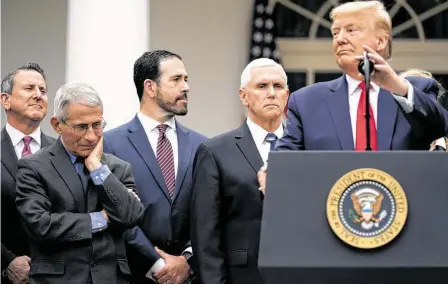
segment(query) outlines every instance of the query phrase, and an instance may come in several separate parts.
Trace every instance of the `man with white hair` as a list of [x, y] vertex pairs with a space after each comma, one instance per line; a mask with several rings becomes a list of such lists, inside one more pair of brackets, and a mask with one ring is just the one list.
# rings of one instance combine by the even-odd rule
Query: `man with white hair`
[[[373, 62], [374, 70], [371, 77], [371, 86], [369, 94], [370, 108], [369, 130], [371, 150], [375, 151], [402, 150], [427, 150], [432, 141], [445, 135], [448, 131], [448, 113], [434, 98], [437, 92], [437, 84], [434, 79], [413, 77], [405, 79], [400, 77], [387, 62], [392, 53], [392, 26], [391, 19], [383, 4], [378, 1], [354, 1], [339, 5], [330, 12], [332, 23], [331, 29], [333, 36], [333, 50], [336, 62], [344, 73], [340, 78], [326, 82], [320, 82], [303, 88], [293, 93], [288, 102], [287, 122], [284, 136], [280, 137], [275, 150], [328, 150], [365, 151], [367, 146], [366, 107], [366, 87], [358, 68], [359, 61], [363, 59], [363, 53], [367, 52], [369, 59]], [[260, 170], [260, 184], [263, 191], [265, 186], [266, 168]]]
[[257, 172], [267, 159], [269, 152], [274, 146], [277, 138], [283, 135], [282, 115], [289, 93], [286, 74], [282, 67], [273, 60], [262, 58], [250, 62], [242, 73], [239, 94], [241, 101], [248, 109], [247, 121], [239, 128], [211, 139], [199, 146], [195, 157], [192, 190], [191, 213], [191, 240], [195, 258], [195, 272], [200, 283], [230, 283], [234, 284], [263, 283], [258, 267], [258, 255], [262, 208], [262, 194], [260, 194], [257, 179]]
[[74, 83], [62, 86], [57, 92], [54, 104], [55, 115], [51, 119], [51, 124], [60, 137], [56, 142], [32, 155], [24, 157], [18, 161], [16, 205], [26, 231], [30, 237], [31, 259], [29, 277], [30, 283], [95, 283], [99, 284], [128, 283], [130, 276], [123, 239], [123, 232], [139, 223], [144, 217], [144, 207], [131, 192], [136, 188], [130, 165], [114, 156], [103, 153], [103, 130], [105, 125], [102, 102], [95, 90], [88, 85]]

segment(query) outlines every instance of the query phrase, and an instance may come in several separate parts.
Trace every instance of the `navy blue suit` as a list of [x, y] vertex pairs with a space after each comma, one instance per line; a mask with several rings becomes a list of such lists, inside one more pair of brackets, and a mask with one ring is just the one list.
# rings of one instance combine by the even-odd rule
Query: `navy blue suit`
[[[343, 76], [332, 81], [317, 83], [303, 88], [291, 94], [288, 104], [288, 118], [284, 136], [276, 142], [276, 150], [354, 150], [354, 144], [349, 109], [348, 88], [346, 78]], [[407, 78], [414, 88], [414, 110], [410, 113], [405, 112], [389, 91], [381, 89], [378, 96], [377, 133], [378, 150], [428, 150], [431, 142], [436, 139], [446, 135], [448, 131], [448, 112], [435, 100], [438, 90], [436, 82], [432, 79], [417, 77], [409, 77]]]
[[176, 121], [176, 130], [178, 142], [178, 166], [174, 198], [171, 200], [163, 178], [161, 170], [144, 129], [137, 115], [133, 120], [115, 129], [109, 131], [104, 134], [104, 151], [112, 154], [128, 162], [132, 165], [137, 190], [142, 202], [147, 209], [146, 213], [151, 222], [149, 237], [145, 237], [140, 229], [136, 227], [126, 233], [128, 259], [133, 277], [132, 283], [144, 283], [149, 281], [144, 276], [160, 256], [154, 249], [155, 245], [169, 254], [180, 255], [186, 247], [190, 245], [189, 212], [190, 192], [192, 180], [192, 164], [198, 145], [208, 139], [204, 136], [183, 126]]

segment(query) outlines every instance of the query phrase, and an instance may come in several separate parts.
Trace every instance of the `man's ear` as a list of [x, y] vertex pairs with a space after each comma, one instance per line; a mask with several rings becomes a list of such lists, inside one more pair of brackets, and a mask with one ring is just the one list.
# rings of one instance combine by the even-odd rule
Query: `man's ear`
[[377, 45], [376, 52], [380, 54], [385, 54], [385, 51], [388, 45], [388, 37], [385, 35], [380, 35], [377, 39]]
[[148, 94], [150, 98], [154, 98], [156, 95], [157, 87], [157, 83], [155, 81], [148, 79], [147, 79], [143, 82], [144, 86], [144, 92]]
[[58, 119], [54, 116], [53, 116], [50, 121], [51, 124], [53, 128], [58, 135], [60, 135], [62, 131], [61, 126], [61, 124]]
[[5, 110], [8, 111], [9, 111], [11, 107], [10, 104], [10, 99], [11, 95], [7, 93], [3, 92], [1, 94], [1, 103]]
[[247, 97], [247, 93], [246, 89], [242, 88], [240, 88], [239, 91], [239, 95], [240, 99], [243, 104], [243, 105], [247, 106], [248, 104]]

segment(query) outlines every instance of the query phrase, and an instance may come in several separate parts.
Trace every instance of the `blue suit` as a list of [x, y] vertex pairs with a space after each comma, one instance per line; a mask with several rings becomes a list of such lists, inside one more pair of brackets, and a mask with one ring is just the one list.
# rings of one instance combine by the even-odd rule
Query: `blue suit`
[[190, 192], [192, 180], [192, 164], [198, 145], [208, 139], [206, 137], [183, 126], [176, 121], [176, 128], [178, 143], [178, 166], [174, 196], [172, 201], [165, 185], [162, 173], [144, 129], [137, 116], [128, 123], [109, 131], [104, 134], [104, 151], [112, 154], [130, 163], [132, 167], [137, 191], [142, 202], [147, 209], [148, 217], [152, 226], [149, 230], [150, 241], [145, 237], [140, 229], [136, 227], [126, 233], [128, 258], [133, 276], [133, 283], [144, 283], [149, 281], [144, 276], [160, 256], [154, 249], [155, 245], [169, 254], [180, 255], [190, 243], [190, 223], [189, 212]]
[[[288, 104], [288, 118], [284, 136], [276, 143], [276, 150], [354, 150], [354, 144], [349, 109], [348, 88], [346, 78], [343, 76], [332, 81], [317, 83], [303, 88], [291, 94]], [[406, 79], [414, 86], [414, 110], [410, 113], [405, 112], [389, 91], [381, 89], [378, 96], [377, 135], [378, 150], [428, 150], [432, 141], [445, 135], [448, 131], [448, 112], [435, 100], [438, 90], [436, 82], [432, 79], [417, 77], [410, 77]]]

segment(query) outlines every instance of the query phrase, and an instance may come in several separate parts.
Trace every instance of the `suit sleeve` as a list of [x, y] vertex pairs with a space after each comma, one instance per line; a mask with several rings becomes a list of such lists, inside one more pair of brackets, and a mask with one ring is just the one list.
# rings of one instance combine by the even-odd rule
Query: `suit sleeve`
[[17, 256], [13, 253], [2, 244], [1, 245], [1, 271], [5, 270], [9, 265], [13, 259]]
[[[160, 257], [156, 251], [151, 243], [146, 236], [150, 235], [147, 229], [149, 225], [150, 226], [148, 222], [150, 218], [146, 218], [144, 215], [141, 220], [139, 225], [125, 231], [124, 236], [125, 241], [131, 246], [133, 247], [143, 255], [149, 260], [150, 268]], [[104, 140], [103, 151], [106, 153], [114, 154], [113, 148], [109, 142], [109, 139], [114, 139], [111, 137], [109, 138], [106, 133]], [[132, 187], [133, 192], [137, 194], [134, 183], [134, 185], [128, 185]]]
[[195, 158], [192, 188], [191, 211], [191, 241], [194, 254], [194, 260], [197, 278], [199, 279], [199, 283], [227, 283], [227, 271], [225, 263], [225, 255], [223, 237], [224, 231], [221, 213], [220, 184], [219, 169], [212, 152], [205, 144], [201, 144], [198, 148]]
[[104, 153], [108, 153], [114, 155], [114, 153], [113, 149], [109, 144], [108, 140], [110, 139], [107, 138], [107, 134], [104, 135], [103, 146], [103, 151]]
[[78, 241], [92, 238], [92, 233], [91, 220], [88, 213], [77, 213], [67, 212], [51, 213], [52, 205], [49, 197], [47, 194], [45, 185], [38, 174], [35, 170], [39, 166], [32, 163], [29, 159], [24, 158], [19, 160], [18, 165], [18, 171], [16, 176], [17, 190], [16, 202], [17, 208], [25, 228], [30, 238], [37, 242], [46, 242], [48, 241], [61, 243]]
[[135, 184], [130, 164], [126, 163], [124, 167], [117, 167], [112, 173], [107, 176], [102, 185], [97, 186], [98, 190], [98, 195], [111, 223], [113, 222], [123, 227], [123, 229], [128, 229], [133, 227], [143, 220], [144, 210], [143, 204], [134, 196], [130, 192], [130, 190], [135, 192]]
[[275, 149], [278, 150], [305, 150], [304, 144], [303, 129], [302, 123], [297, 103], [297, 97], [300, 91], [293, 93], [288, 101], [287, 120], [286, 125], [283, 136], [277, 141]]
[[154, 245], [149, 240], [150, 236], [149, 233], [142, 232], [147, 228], [145, 224], [141, 224], [140, 227], [135, 227], [125, 232], [124, 237], [126, 242], [146, 258], [149, 262], [149, 267], [152, 267], [156, 261], [160, 258], [159, 254], [155, 250]]
[[432, 79], [427, 79], [428, 81], [426, 88], [419, 89], [415, 81], [409, 78], [409, 83], [410, 81], [414, 88], [414, 110], [409, 115], [420, 124], [420, 128], [426, 130], [427, 140], [432, 141], [447, 135], [448, 131], [448, 111], [443, 108], [443, 106], [436, 101], [438, 89], [436, 81]]

